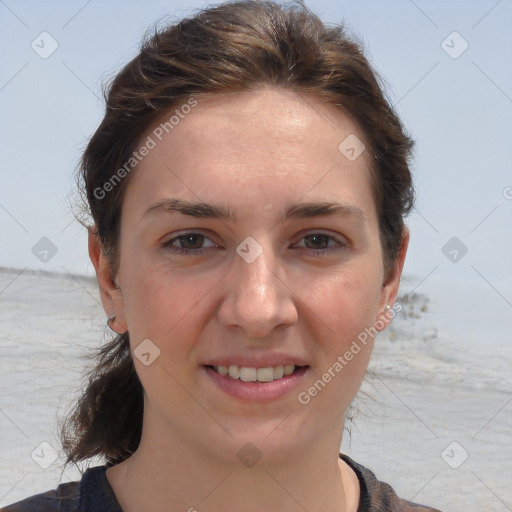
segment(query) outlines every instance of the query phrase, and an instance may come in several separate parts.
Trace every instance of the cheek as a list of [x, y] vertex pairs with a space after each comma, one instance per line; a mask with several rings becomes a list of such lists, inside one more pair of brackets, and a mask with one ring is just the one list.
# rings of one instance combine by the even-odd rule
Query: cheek
[[310, 282], [310, 291], [303, 302], [309, 309], [310, 313], [305, 313], [312, 323], [309, 328], [313, 331], [317, 350], [320, 355], [317, 377], [329, 386], [329, 391], [323, 394], [325, 400], [331, 400], [339, 405], [340, 412], [347, 407], [357, 392], [364, 377], [373, 346], [373, 327], [376, 320], [380, 287], [378, 277], [369, 270], [365, 273], [348, 270], [326, 279]]
[[[308, 279], [308, 285], [302, 291], [305, 305], [318, 316], [319, 323], [324, 325], [329, 341], [329, 346], [336, 346], [341, 350], [351, 337], [355, 337], [364, 329], [373, 325], [376, 319], [378, 305], [380, 293], [379, 277], [369, 269], [363, 272], [359, 269], [347, 268], [337, 273], [333, 273], [327, 278], [323, 275], [319, 275], [318, 279]], [[320, 336], [317, 340], [323, 340]]]
[[215, 287], [221, 276], [212, 272], [195, 273], [192, 277], [187, 268], [177, 268], [168, 264], [140, 266], [132, 272], [131, 277], [127, 284], [125, 306], [132, 347], [136, 347], [142, 340], [149, 338], [160, 348], [162, 359], [176, 362], [176, 358], [168, 358], [169, 354], [177, 354], [190, 348], [191, 340], [197, 339], [197, 334], [211, 309], [211, 297], [215, 296]]
[[191, 294], [191, 287], [181, 286], [180, 279], [171, 279], [160, 272], [139, 270], [138, 276], [133, 279], [126, 288], [126, 298], [125, 302], [127, 314], [128, 328], [133, 341], [144, 338], [154, 339], [156, 343], [161, 339], [164, 333], [172, 329], [191, 307], [194, 298]]
[[205, 301], [201, 300], [213, 284], [207, 279], [204, 285], [198, 286], [196, 279], [187, 278], [185, 273], [177, 272], [164, 265], [157, 268], [139, 268], [128, 287], [127, 313], [128, 329], [133, 353], [142, 341], [148, 339], [158, 348], [158, 356], [147, 366], [138, 360], [135, 351], [134, 362], [137, 373], [150, 400], [158, 402], [165, 409], [178, 403], [184, 404], [188, 399], [180, 384], [186, 382], [196, 365], [190, 350], [198, 336], [204, 312]]

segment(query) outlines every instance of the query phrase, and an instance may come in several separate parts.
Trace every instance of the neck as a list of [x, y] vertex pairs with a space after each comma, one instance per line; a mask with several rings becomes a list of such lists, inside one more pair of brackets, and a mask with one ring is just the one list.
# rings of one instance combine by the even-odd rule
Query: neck
[[227, 462], [213, 452], [207, 453], [204, 448], [180, 439], [162, 441], [162, 437], [146, 428], [143, 433], [138, 449], [129, 459], [107, 470], [107, 478], [124, 512], [159, 512], [166, 510], [222, 512], [276, 510], [283, 512], [319, 512], [323, 511], [356, 512], [359, 499], [359, 485], [356, 474], [337, 455], [341, 439], [327, 445], [323, 438], [318, 444], [301, 453], [295, 453], [274, 464], [265, 463], [264, 457], [254, 465]]

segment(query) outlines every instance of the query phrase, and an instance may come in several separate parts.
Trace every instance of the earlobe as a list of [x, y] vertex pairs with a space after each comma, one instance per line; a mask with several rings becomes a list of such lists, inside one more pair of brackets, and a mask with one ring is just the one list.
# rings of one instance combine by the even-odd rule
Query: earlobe
[[396, 263], [392, 274], [387, 285], [389, 290], [388, 291], [388, 297], [386, 303], [389, 304], [393, 304], [395, 301], [397, 296], [403, 269], [409, 241], [410, 236], [408, 228], [405, 226], [402, 232], [402, 236], [400, 248], [399, 252], [397, 256]]
[[[103, 252], [101, 242], [98, 235], [93, 228], [88, 228], [88, 245], [89, 255], [96, 272], [98, 286], [103, 307], [106, 314], [109, 319], [107, 325], [113, 330], [121, 333], [127, 331], [126, 324], [124, 317], [124, 305], [121, 290], [112, 274], [111, 264]], [[114, 328], [120, 326], [120, 331]]]
[[397, 257], [393, 271], [382, 288], [379, 314], [376, 323], [376, 328], [380, 331], [385, 329], [389, 324], [394, 315], [389, 313], [393, 311], [393, 306], [395, 303], [397, 297], [409, 241], [409, 231], [407, 227], [403, 228], [401, 244], [399, 253]]

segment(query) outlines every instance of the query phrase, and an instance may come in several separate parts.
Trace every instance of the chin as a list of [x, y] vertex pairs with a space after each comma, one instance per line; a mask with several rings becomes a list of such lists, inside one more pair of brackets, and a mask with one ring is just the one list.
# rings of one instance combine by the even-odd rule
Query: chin
[[221, 434], [222, 438], [215, 440], [211, 439], [208, 448], [210, 452], [215, 452], [216, 458], [224, 459], [227, 464], [236, 466], [242, 464], [248, 467], [252, 467], [256, 465], [260, 468], [278, 465], [295, 457], [299, 453], [308, 449], [307, 447], [314, 444], [314, 438], [319, 439], [317, 432], [308, 432], [306, 426], [314, 424], [311, 420], [300, 426], [297, 422], [296, 412], [289, 412], [289, 414], [283, 414], [278, 418], [267, 419], [243, 418], [239, 417], [236, 421], [225, 425], [232, 437], [225, 432]]

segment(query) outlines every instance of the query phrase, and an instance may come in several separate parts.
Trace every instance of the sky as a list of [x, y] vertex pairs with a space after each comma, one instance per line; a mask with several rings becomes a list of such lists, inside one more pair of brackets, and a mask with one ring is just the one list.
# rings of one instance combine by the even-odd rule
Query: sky
[[[512, 306], [512, 71], [512, 0], [446, 1], [427, 0], [347, 1], [319, 0], [307, 3], [326, 23], [344, 22], [363, 45], [369, 60], [386, 83], [386, 92], [416, 144], [412, 167], [417, 195], [416, 209], [408, 220], [412, 238], [404, 271], [419, 283], [434, 276], [441, 280], [485, 282], [489, 294], [499, 294], [504, 303]], [[75, 192], [74, 174], [84, 147], [101, 120], [104, 110], [101, 87], [136, 54], [145, 30], [182, 17], [208, 4], [202, 1], [63, 1], [26, 1], [0, 0], [0, 37], [2, 60], [0, 77], [0, 265], [90, 275], [95, 272], [88, 258], [86, 230], [74, 220], [70, 204]]]

